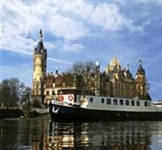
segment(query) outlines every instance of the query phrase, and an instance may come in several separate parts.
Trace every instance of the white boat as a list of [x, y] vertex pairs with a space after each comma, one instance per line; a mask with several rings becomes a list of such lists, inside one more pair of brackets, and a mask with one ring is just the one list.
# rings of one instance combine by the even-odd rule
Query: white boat
[[64, 89], [61, 94], [58, 95], [57, 99], [51, 101], [49, 105], [49, 112], [51, 116], [51, 119], [55, 121], [129, 121], [158, 121], [162, 120], [162, 107], [157, 107], [153, 104], [151, 100], [140, 100], [136, 98], [132, 99], [120, 98], [102, 96], [88, 95], [81, 95], [76, 92], [78, 91], [72, 90], [67, 90], [67, 88], [65, 93]]

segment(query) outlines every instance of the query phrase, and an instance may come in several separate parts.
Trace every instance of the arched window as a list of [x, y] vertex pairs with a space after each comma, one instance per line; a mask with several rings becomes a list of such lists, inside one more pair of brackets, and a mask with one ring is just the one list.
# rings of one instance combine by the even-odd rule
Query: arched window
[[55, 91], [52, 91], [52, 95], [55, 95]]

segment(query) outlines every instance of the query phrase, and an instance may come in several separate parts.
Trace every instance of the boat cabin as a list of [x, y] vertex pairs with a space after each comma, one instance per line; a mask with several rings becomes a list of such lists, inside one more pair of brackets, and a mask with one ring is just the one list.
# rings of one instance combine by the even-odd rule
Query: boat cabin
[[77, 96], [75, 95], [79, 94], [79, 91], [78, 90], [69, 88], [70, 89], [65, 88], [67, 89], [59, 89], [57, 92], [58, 96], [58, 100], [61, 102], [64, 102], [70, 104], [74, 104], [74, 102], [78, 101], [76, 100]]

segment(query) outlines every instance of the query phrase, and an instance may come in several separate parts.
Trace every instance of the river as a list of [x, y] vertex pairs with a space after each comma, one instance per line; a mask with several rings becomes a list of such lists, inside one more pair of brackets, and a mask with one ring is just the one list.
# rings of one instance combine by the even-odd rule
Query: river
[[75, 149], [76, 150], [134, 150], [162, 150], [162, 122], [116, 122], [104, 122], [82, 123], [77, 123], [73, 122], [69, 123], [65, 123], [51, 122], [49, 118], [35, 118], [33, 119], [14, 119], [0, 120], [0, 150], [52, 150], [56, 149], [63, 150], [61, 149], [71, 150]]

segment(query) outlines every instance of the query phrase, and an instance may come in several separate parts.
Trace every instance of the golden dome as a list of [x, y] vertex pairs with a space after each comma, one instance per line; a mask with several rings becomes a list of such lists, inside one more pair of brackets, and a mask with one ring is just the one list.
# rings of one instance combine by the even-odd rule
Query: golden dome
[[117, 56], [115, 56], [108, 66], [108, 71], [115, 71], [120, 69], [121, 67], [119, 62], [117, 58], [115, 57]]

